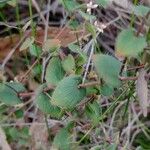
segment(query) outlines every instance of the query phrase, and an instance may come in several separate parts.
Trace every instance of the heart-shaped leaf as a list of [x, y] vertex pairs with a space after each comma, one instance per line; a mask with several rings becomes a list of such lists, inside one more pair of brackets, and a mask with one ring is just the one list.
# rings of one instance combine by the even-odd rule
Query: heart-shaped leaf
[[10, 87], [9, 86], [2, 83], [0, 83], [0, 101], [5, 104], [8, 105], [13, 106], [21, 103], [21, 101], [18, 96], [15, 90], [14, 90]]
[[53, 57], [49, 62], [49, 63], [46, 70], [46, 74], [45, 78], [47, 83], [55, 86], [55, 84], [56, 86], [58, 82], [63, 79], [65, 72], [62, 66], [61, 61], [59, 57]]
[[70, 109], [76, 106], [76, 104], [77, 104], [84, 98], [86, 94], [86, 90], [83, 88], [79, 88], [78, 86], [81, 82], [81, 77], [79, 76], [71, 76], [64, 78], [57, 86], [52, 96], [52, 104], [53, 104], [62, 108], [69, 109], [70, 107]]
[[113, 87], [116, 87], [120, 85], [120, 81], [119, 78], [118, 78], [121, 67], [121, 62], [114, 58], [114, 57], [107, 55], [99, 54], [101, 55], [95, 55], [93, 60], [94, 62], [94, 64], [96, 68], [96, 70], [100, 78], [101, 78], [105, 81], [107, 85], [109, 85]]
[[39, 93], [36, 97], [36, 102], [37, 106], [42, 112], [46, 114], [50, 114], [51, 117], [54, 117], [59, 118], [60, 117], [62, 113], [61, 114], [61, 109], [59, 107], [55, 106], [52, 105], [50, 101], [50, 99], [47, 95], [43, 93]]
[[137, 37], [134, 33], [134, 31], [130, 28], [128, 29], [126, 29], [121, 32], [118, 36], [116, 42], [116, 55], [119, 56], [136, 56], [141, 52], [142, 52], [144, 48], [145, 48], [147, 44], [146, 43], [146, 38], [144, 37], [139, 37], [141, 36]]

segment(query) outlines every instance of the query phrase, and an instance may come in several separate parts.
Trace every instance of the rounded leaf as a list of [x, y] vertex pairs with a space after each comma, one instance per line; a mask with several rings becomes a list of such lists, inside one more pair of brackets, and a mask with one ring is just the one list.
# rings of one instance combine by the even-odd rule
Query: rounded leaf
[[65, 78], [58, 84], [58, 85], [55, 90], [52, 96], [52, 104], [53, 104], [62, 108], [68, 109], [71, 108], [75, 107], [77, 103], [78, 104], [86, 95], [86, 90], [83, 88], [79, 88], [78, 86], [81, 82], [81, 77], [79, 76], [70, 76]]
[[57, 85], [58, 82], [63, 79], [65, 72], [62, 66], [61, 61], [59, 57], [53, 57], [49, 62], [49, 63], [46, 69], [46, 74], [45, 78], [47, 83], [53, 85]]
[[101, 78], [105, 81], [107, 85], [111, 85], [112, 87], [116, 87], [120, 85], [119, 74], [121, 67], [121, 62], [114, 58], [114, 57], [107, 55], [99, 54], [101, 55], [95, 55], [93, 60], [94, 62], [95, 68], [96, 66], [96, 70], [100, 78]]
[[72, 55], [68, 55], [62, 62], [62, 65], [65, 71], [69, 73], [73, 72], [73, 71], [75, 68], [75, 63], [74, 59]]
[[147, 44], [146, 43], [146, 38], [144, 37], [138, 36], [138, 37], [135, 35], [133, 30], [131, 29], [133, 28], [128, 28], [130, 29], [126, 29], [121, 32], [118, 36], [116, 42], [116, 55], [119, 56], [136, 56], [141, 52], [142, 52], [144, 48], [145, 48]]

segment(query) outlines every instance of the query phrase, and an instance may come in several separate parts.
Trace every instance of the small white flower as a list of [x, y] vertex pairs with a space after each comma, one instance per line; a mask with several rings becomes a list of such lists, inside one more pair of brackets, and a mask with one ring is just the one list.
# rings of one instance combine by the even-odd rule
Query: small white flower
[[107, 26], [106, 25], [102, 23], [98, 23], [98, 21], [95, 21], [94, 24], [98, 31], [102, 33], [103, 33], [103, 31]]
[[90, 15], [91, 14], [91, 10], [98, 7], [98, 5], [97, 4], [93, 4], [92, 0], [88, 3], [87, 4], [87, 11]]

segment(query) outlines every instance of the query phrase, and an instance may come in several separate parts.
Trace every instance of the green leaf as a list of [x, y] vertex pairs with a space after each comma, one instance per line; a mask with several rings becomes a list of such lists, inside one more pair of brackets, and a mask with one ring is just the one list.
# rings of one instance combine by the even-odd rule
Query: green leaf
[[42, 52], [42, 50], [39, 46], [35, 44], [31, 44], [29, 48], [30, 54], [34, 56], [39, 57]]
[[9, 5], [15, 7], [17, 3], [17, 1], [15, 0], [11, 0], [7, 2]]
[[33, 76], [40, 75], [42, 72], [42, 65], [41, 64], [37, 64], [34, 68], [33, 66], [32, 72]]
[[26, 39], [23, 43], [20, 48], [20, 51], [26, 50], [28, 48], [32, 45], [34, 41], [34, 37], [28, 37], [30, 38], [26, 38]]
[[83, 53], [78, 45], [72, 43], [68, 45], [68, 47], [72, 52], [80, 54], [80, 55], [85, 61], [87, 59], [87, 55], [86, 57], [85, 53]]
[[99, 54], [101, 55], [95, 55], [93, 60], [94, 62], [94, 64], [96, 68], [96, 70], [100, 78], [101, 78], [105, 81], [108, 86], [117, 87], [120, 85], [119, 74], [121, 67], [121, 62], [114, 58], [114, 57], [107, 55]]
[[100, 87], [100, 91], [103, 96], [111, 96], [113, 93], [114, 92], [114, 88], [110, 86], [109, 86], [106, 84], [104, 84], [104, 85]]
[[133, 9], [133, 13], [138, 16], [141, 16], [142, 17], [147, 15], [150, 10], [150, 7], [147, 7], [143, 5], [137, 5], [139, 6], [134, 6]]
[[62, 80], [65, 74], [65, 72], [62, 66], [61, 61], [59, 57], [53, 57], [49, 62], [49, 63], [46, 69], [46, 73], [45, 77], [47, 84], [50, 84], [55, 86], [56, 85], [57, 85], [60, 80]]
[[86, 94], [86, 90], [83, 88], [78, 88], [79, 83], [80, 84], [82, 80], [80, 76], [71, 76], [64, 78], [58, 85], [55, 90], [52, 96], [52, 104], [53, 104], [62, 108], [66, 109], [70, 109], [74, 107], [84, 98]]
[[37, 106], [42, 112], [46, 114], [50, 114], [51, 117], [55, 117], [58, 118], [62, 115], [61, 110], [61, 109], [56, 106], [53, 106], [51, 103], [50, 99], [47, 95], [43, 93], [39, 93], [36, 97], [36, 102]]
[[99, 91], [98, 91], [97, 87], [87, 87], [86, 90], [86, 95], [89, 96], [94, 94], [98, 94]]
[[93, 38], [96, 38], [96, 31], [95, 27], [91, 24], [90, 23], [86, 23], [86, 26], [85, 26], [88, 32], [90, 32], [92, 34]]
[[78, 28], [80, 24], [79, 23], [76, 19], [72, 19], [71, 21], [70, 19], [69, 26], [71, 29], [77, 29]]
[[105, 8], [108, 6], [110, 6], [108, 5], [112, 2], [109, 0], [96, 0], [96, 3], [101, 6]]
[[64, 128], [60, 130], [55, 137], [53, 143], [53, 147], [58, 149], [61, 150], [71, 150], [71, 136], [69, 132], [66, 128]]
[[63, 5], [66, 9], [67, 10], [71, 12], [81, 7], [81, 5], [80, 4], [75, 1], [77, 0], [60, 0]]
[[8, 105], [13, 106], [21, 103], [21, 100], [19, 99], [17, 94], [13, 89], [2, 83], [0, 83], [0, 101], [5, 104]]
[[19, 93], [19, 92], [23, 92], [26, 91], [26, 90], [23, 84], [16, 82], [5, 82], [5, 86], [6, 85], [10, 87], [15, 90], [15, 91]]
[[92, 103], [88, 104], [85, 110], [85, 112], [88, 117], [89, 118], [90, 118], [93, 125], [97, 125], [99, 122], [100, 117], [100, 113], [101, 113], [99, 104], [95, 101]]
[[82, 11], [78, 11], [82, 17], [86, 20], [92, 20], [96, 19], [96, 17], [87, 13], [86, 13]]
[[122, 56], [136, 56], [141, 52], [142, 52], [144, 48], [145, 48], [147, 44], [146, 42], [146, 38], [144, 37], [138, 36], [140, 37], [135, 36], [134, 31], [130, 28], [128, 29], [126, 29], [121, 32], [118, 36], [116, 42], [116, 54]]
[[117, 144], [113, 144], [109, 145], [106, 149], [107, 150], [117, 150]]
[[62, 62], [63, 69], [68, 73], [72, 73], [72, 72], [75, 68], [75, 62], [73, 56], [69, 54]]
[[43, 46], [42, 50], [43, 48], [43, 51], [52, 52], [58, 51], [61, 45], [61, 41], [58, 39], [48, 39], [44, 42]]

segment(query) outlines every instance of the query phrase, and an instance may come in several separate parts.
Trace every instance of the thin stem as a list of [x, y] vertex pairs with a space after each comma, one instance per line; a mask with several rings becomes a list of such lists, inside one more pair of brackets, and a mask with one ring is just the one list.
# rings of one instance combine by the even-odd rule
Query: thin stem
[[[134, 13], [132, 13], [131, 18], [130, 26], [133, 27], [135, 21], [135, 17]], [[138, 1], [139, 0], [134, 0], [134, 5], [137, 5]]]

